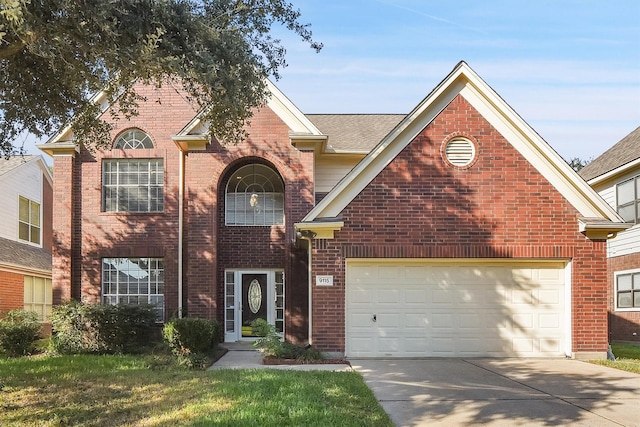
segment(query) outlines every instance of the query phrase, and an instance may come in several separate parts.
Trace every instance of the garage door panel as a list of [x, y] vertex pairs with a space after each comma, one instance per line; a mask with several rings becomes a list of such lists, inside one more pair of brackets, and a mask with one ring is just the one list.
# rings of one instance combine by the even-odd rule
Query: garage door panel
[[[351, 357], [363, 356], [420, 357], [513, 356], [533, 357], [548, 356], [562, 356], [564, 333], [564, 267], [563, 263], [537, 264], [532, 268], [504, 265], [486, 265], [436, 266], [416, 263], [381, 266], [374, 264], [347, 262], [347, 355]], [[378, 321], [372, 321], [374, 314]]]

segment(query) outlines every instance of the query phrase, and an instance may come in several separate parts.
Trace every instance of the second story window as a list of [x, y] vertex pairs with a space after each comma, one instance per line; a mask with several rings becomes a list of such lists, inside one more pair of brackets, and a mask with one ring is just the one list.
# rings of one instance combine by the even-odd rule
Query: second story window
[[228, 181], [226, 191], [225, 216], [225, 225], [278, 225], [284, 223], [284, 184], [277, 172], [264, 164], [251, 164], [239, 168]]
[[19, 239], [36, 244], [40, 245], [40, 233], [41, 229], [40, 220], [40, 204], [23, 197], [19, 197], [19, 225], [18, 223], [19, 230]]
[[142, 131], [138, 129], [129, 129], [118, 136], [114, 143], [113, 149], [149, 149], [153, 148], [153, 144], [151, 138], [147, 134]]
[[627, 222], [634, 223], [640, 223], [640, 176], [635, 177], [623, 182], [616, 186], [617, 211], [622, 218]]
[[109, 159], [103, 161], [102, 194], [103, 211], [108, 212], [159, 212], [164, 210], [164, 198], [163, 194], [164, 182], [163, 159]]

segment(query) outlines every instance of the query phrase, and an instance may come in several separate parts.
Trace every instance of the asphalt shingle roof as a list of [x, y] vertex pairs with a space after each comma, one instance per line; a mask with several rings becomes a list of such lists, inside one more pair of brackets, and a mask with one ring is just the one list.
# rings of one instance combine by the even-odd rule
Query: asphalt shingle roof
[[0, 237], [0, 264], [3, 264], [51, 271], [52, 267], [52, 255], [42, 248], [37, 247]]
[[633, 131], [601, 155], [595, 159], [589, 164], [578, 172], [587, 181], [602, 175], [628, 163], [640, 158], [640, 126]]
[[328, 143], [334, 150], [359, 151], [368, 152], [378, 144], [406, 115], [404, 114], [307, 114], [306, 116], [321, 132], [329, 137]]
[[24, 156], [11, 156], [7, 159], [5, 156], [0, 156], [0, 175], [2, 175], [21, 165], [28, 162], [38, 156], [32, 155], [26, 155]]

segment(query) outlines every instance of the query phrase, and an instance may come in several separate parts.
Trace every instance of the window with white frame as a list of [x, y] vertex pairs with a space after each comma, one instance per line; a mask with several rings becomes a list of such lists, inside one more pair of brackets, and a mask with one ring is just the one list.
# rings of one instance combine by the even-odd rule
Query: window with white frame
[[157, 319], [160, 323], [164, 318], [164, 266], [162, 258], [102, 258], [102, 298], [104, 304], [149, 304], [155, 307]]
[[163, 159], [108, 159], [103, 161], [102, 193], [103, 203], [103, 211], [108, 212], [161, 212], [164, 208], [164, 178]]
[[638, 271], [617, 273], [615, 277], [616, 281], [616, 309], [627, 309], [640, 310], [640, 270]]
[[284, 223], [284, 184], [278, 173], [268, 166], [261, 164], [250, 164], [240, 168], [232, 175], [227, 184], [225, 206], [225, 225], [278, 225]]
[[40, 245], [40, 234], [41, 230], [40, 219], [40, 204], [21, 196], [19, 198], [19, 214], [18, 235], [18, 239]]
[[617, 211], [622, 218], [627, 222], [634, 223], [640, 223], [640, 176], [635, 177], [630, 179], [616, 185], [616, 191]]
[[129, 129], [120, 134], [115, 140], [113, 148], [116, 149], [148, 149], [153, 148], [153, 143], [150, 137], [144, 132], [138, 129]]
[[29, 276], [24, 276], [24, 309], [28, 311], [32, 311], [37, 313], [40, 321], [43, 322], [48, 320], [51, 313], [52, 305], [52, 280], [48, 278]]

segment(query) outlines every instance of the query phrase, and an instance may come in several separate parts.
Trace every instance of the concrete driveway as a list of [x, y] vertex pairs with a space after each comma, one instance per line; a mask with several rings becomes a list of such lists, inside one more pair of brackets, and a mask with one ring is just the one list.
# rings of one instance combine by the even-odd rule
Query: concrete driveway
[[357, 359], [350, 361], [354, 369], [362, 374], [382, 406], [397, 426], [456, 426], [477, 425], [500, 426], [510, 425], [537, 426], [574, 425], [587, 426], [640, 426], [640, 375], [625, 372], [574, 360], [560, 359], [410, 359], [385, 360]]

